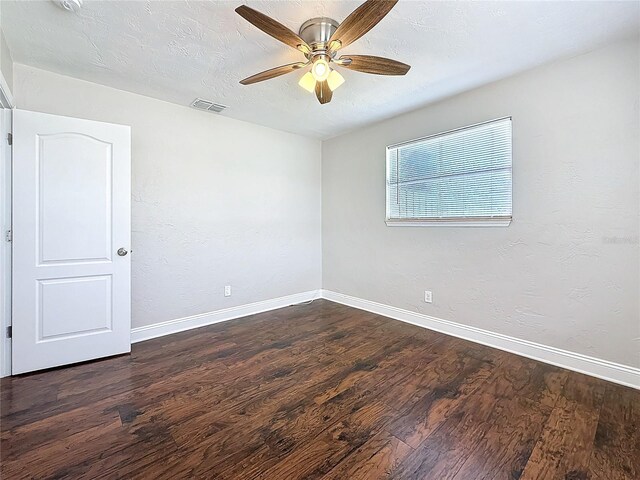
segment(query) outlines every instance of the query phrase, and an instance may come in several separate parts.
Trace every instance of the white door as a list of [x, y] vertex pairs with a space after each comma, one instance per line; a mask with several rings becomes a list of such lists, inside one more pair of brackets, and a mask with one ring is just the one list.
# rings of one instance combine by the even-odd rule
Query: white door
[[130, 351], [130, 184], [130, 127], [26, 111], [15, 110], [13, 118], [13, 184], [12, 373], [16, 374], [123, 353]]

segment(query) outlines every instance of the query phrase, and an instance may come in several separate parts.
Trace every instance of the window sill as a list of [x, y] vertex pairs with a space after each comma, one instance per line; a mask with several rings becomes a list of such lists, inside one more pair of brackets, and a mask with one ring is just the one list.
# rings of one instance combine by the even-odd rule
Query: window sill
[[404, 227], [419, 226], [457, 227], [506, 227], [510, 225], [512, 217], [488, 217], [484, 218], [437, 218], [429, 219], [385, 219], [386, 226], [400, 226]]

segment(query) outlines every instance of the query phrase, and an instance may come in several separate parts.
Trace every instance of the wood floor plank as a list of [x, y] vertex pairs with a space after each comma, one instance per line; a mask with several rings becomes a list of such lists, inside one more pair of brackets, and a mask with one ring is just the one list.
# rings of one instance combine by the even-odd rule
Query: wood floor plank
[[410, 446], [395, 437], [385, 430], [382, 430], [341, 462], [321, 479], [326, 480], [339, 480], [343, 479], [358, 480], [380, 480], [387, 479], [393, 470], [398, 468], [400, 464], [413, 450]]
[[135, 344], [132, 354], [0, 380], [0, 477], [15, 479], [254, 479], [479, 479], [640, 479], [640, 393], [531, 360], [324, 300], [320, 300]]
[[589, 464], [590, 478], [594, 480], [628, 480], [640, 478], [640, 396], [637, 391], [627, 387], [612, 385], [608, 385], [606, 390], [596, 432], [593, 452]]
[[605, 388], [604, 382], [575, 373], [571, 373], [564, 388], [543, 429], [542, 435], [534, 448], [520, 480], [548, 480], [562, 478], [579, 480], [588, 478], [588, 469]]
[[[420, 377], [420, 382], [414, 386], [414, 397], [403, 404], [400, 400], [395, 404], [402, 414], [388, 427], [389, 431], [413, 448], [417, 448], [424, 440], [447, 420], [452, 412], [471, 395], [484, 385], [495, 369], [495, 364], [489, 361], [484, 362], [472, 360], [468, 363], [464, 362], [467, 358], [460, 354], [456, 356], [452, 354], [443, 357], [440, 365], [433, 364], [425, 370], [416, 370], [410, 375]], [[403, 384], [399, 383], [391, 391], [403, 388]], [[421, 397], [415, 401], [416, 393], [422, 393]], [[401, 394], [396, 397], [402, 399]]]
[[[394, 412], [387, 406], [380, 402], [372, 402], [343, 418], [315, 438], [311, 438], [301, 446], [292, 450], [289, 454], [275, 465], [264, 472], [264, 478], [319, 478], [330, 471], [347, 456], [363, 445], [388, 423]], [[243, 475], [237, 478], [256, 478], [253, 474], [247, 476]]]
[[452, 479], [456, 474], [492, 424], [492, 415], [498, 402], [497, 398], [490, 394], [479, 393], [469, 398], [432, 433], [401, 463], [399, 467], [391, 472], [390, 478], [399, 479], [421, 479], [425, 478], [442, 479]]
[[464, 480], [472, 478], [478, 480], [511, 479], [520, 478], [543, 427], [551, 412], [551, 408], [528, 398], [516, 396], [511, 398], [501, 400], [497, 405], [492, 417], [492, 423], [485, 432], [475, 449], [471, 452], [461, 468], [454, 477], [455, 480]]

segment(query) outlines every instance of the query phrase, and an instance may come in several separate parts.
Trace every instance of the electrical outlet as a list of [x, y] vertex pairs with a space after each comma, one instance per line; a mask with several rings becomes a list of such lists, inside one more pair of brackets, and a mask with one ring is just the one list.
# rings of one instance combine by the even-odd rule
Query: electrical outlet
[[424, 294], [424, 301], [427, 303], [432, 303], [432, 292], [430, 291], [425, 291]]
[[224, 287], [224, 296], [227, 297], [231, 296], [231, 287], [232, 286], [228, 285]]

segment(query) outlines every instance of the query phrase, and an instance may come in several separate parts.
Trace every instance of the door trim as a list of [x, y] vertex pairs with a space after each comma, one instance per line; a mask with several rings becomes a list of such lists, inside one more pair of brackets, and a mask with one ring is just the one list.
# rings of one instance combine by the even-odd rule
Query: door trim
[[11, 148], [8, 144], [7, 135], [12, 132], [11, 117], [13, 105], [12, 95], [4, 78], [0, 71], [0, 188], [2, 192], [0, 215], [0, 340], [0, 377], [10, 376], [11, 372], [11, 339], [7, 337], [6, 331], [11, 324], [11, 243], [6, 241], [6, 231], [11, 229], [11, 204], [12, 200], [11, 185]]

